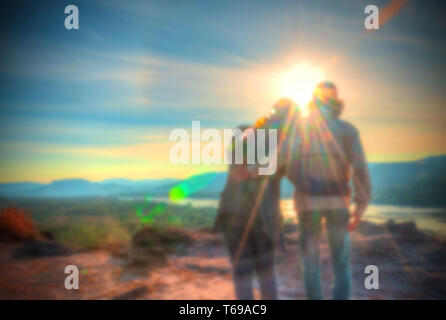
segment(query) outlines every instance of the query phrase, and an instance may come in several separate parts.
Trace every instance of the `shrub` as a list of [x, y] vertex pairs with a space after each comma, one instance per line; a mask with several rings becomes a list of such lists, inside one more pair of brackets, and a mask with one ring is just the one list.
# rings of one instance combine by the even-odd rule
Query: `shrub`
[[26, 212], [22, 209], [14, 207], [9, 207], [2, 210], [0, 214], [0, 234], [3, 239], [10, 240], [24, 240], [29, 239], [35, 237], [36, 233], [34, 227], [33, 221]]
[[99, 217], [86, 216], [82, 217], [72, 218], [62, 224], [46, 225], [46, 228], [54, 235], [55, 239], [65, 245], [79, 249], [90, 249], [107, 248], [127, 243], [130, 241], [130, 234], [129, 232], [118, 219], [107, 217]]

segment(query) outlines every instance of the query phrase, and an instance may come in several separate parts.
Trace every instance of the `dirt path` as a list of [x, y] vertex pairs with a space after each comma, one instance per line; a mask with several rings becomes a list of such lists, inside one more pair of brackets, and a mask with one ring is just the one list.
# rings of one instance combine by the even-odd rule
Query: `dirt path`
[[[125, 259], [114, 256], [105, 251], [95, 251], [64, 256], [17, 260], [11, 259], [10, 254], [15, 247], [0, 245], [0, 299], [194, 299], [234, 299], [231, 271], [227, 253], [222, 243], [215, 235], [203, 234], [198, 237], [198, 241], [182, 255], [170, 255], [168, 265], [151, 271], [127, 268]], [[410, 243], [402, 247], [388, 234], [368, 235], [356, 233], [352, 236], [352, 257], [353, 299], [402, 299], [425, 298], [444, 298], [446, 294], [444, 290], [446, 281], [444, 274], [444, 246]], [[284, 299], [306, 299], [302, 282], [296, 231], [287, 235], [288, 240], [287, 253], [277, 253], [276, 273], [279, 287], [279, 298]], [[378, 265], [380, 272], [380, 290], [366, 290], [363, 285], [365, 277], [364, 269], [367, 264]], [[330, 284], [332, 280], [327, 244], [322, 244], [321, 256], [325, 297], [330, 298]], [[65, 275], [64, 268], [71, 264], [78, 266], [80, 273], [79, 290], [67, 290], [64, 286]]]

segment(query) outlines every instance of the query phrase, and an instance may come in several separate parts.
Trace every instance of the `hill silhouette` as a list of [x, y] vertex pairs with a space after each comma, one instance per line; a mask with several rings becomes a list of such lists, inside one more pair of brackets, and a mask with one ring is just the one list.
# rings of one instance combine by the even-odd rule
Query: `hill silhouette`
[[[198, 181], [207, 181], [206, 185], [188, 195], [193, 198], [217, 198], [224, 187], [227, 176], [227, 172], [210, 172], [199, 175], [195, 175], [184, 180], [178, 179], [155, 179], [131, 180], [123, 178], [109, 179], [99, 182], [94, 182], [84, 179], [71, 179], [57, 180], [47, 184], [32, 182], [0, 183], [0, 197], [9, 198], [56, 198], [130, 196], [168, 196], [171, 189], [180, 184], [189, 182], [194, 184]], [[369, 163], [373, 189], [372, 198], [373, 203], [415, 205], [424, 206], [446, 206], [446, 199], [444, 192], [446, 188], [446, 155], [442, 156], [430, 157], [416, 161], [408, 162], [384, 163]], [[282, 197], [290, 198], [293, 193], [293, 186], [285, 178], [282, 183]]]

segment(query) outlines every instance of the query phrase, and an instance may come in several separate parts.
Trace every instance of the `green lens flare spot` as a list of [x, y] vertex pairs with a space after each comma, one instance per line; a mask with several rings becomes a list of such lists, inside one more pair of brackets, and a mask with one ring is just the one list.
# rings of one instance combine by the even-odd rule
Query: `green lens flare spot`
[[186, 190], [186, 186], [185, 186], [181, 184], [179, 185], [174, 187], [170, 190], [169, 195], [169, 199], [172, 201], [179, 201], [186, 198], [188, 195], [188, 191]]

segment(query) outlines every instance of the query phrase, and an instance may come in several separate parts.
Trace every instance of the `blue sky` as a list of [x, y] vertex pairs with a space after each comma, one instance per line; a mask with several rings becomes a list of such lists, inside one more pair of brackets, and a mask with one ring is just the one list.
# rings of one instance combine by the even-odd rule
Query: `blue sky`
[[[0, 13], [2, 56], [0, 63], [0, 147], [1, 181], [44, 181], [72, 177], [82, 177], [94, 180], [116, 177], [140, 178], [183, 177], [194, 173], [197, 168], [171, 166], [168, 159], [168, 131], [178, 127], [190, 128], [191, 120], [201, 120], [202, 127], [231, 128], [241, 123], [251, 123], [267, 112], [280, 95], [275, 85], [277, 75], [302, 62], [324, 69], [326, 77], [336, 82], [346, 103], [345, 118], [359, 127], [370, 161], [403, 161], [446, 152], [445, 131], [446, 118], [444, 80], [446, 51], [444, 9], [439, 1], [411, 1], [377, 32], [367, 33], [363, 29], [364, 8], [370, 1], [91, 1], [10, 1]], [[80, 14], [80, 29], [69, 31], [64, 28], [64, 7], [69, 4], [77, 4]], [[391, 1], [374, 1], [381, 9]]]

